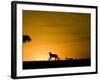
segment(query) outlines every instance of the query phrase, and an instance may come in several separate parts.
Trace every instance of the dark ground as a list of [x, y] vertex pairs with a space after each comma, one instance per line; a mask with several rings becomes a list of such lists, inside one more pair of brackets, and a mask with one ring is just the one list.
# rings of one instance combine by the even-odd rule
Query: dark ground
[[55, 61], [31, 61], [23, 62], [23, 69], [35, 69], [48, 68], [53, 68], [66, 67], [77, 67], [86, 66], [90, 66], [91, 65], [90, 61], [91, 63], [90, 59], [74, 59], [76, 60], [72, 59], [68, 59], [70, 60], [61, 60], [57, 61], [59, 60]]

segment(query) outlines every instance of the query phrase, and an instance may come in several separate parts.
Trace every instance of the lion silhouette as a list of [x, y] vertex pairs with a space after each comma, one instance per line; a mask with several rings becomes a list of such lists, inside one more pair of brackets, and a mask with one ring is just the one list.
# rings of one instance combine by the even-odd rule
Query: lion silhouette
[[49, 59], [50, 61], [53, 57], [55, 60], [59, 60], [59, 58], [57, 54], [52, 54], [50, 51], [49, 53]]

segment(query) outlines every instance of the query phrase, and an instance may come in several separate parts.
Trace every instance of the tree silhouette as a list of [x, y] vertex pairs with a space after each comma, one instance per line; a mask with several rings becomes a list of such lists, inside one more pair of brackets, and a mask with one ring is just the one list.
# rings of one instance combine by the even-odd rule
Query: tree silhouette
[[31, 39], [29, 35], [23, 35], [23, 43], [31, 41]]

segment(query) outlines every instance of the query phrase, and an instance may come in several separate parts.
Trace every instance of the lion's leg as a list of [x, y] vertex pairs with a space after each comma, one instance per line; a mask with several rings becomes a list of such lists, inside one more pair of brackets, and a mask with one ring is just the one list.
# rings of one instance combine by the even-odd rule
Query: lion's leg
[[59, 57], [56, 58], [59, 60]]
[[59, 57], [57, 55], [57, 60], [59, 60]]
[[55, 60], [57, 60], [57, 57], [55, 57]]
[[49, 62], [51, 60], [51, 56], [50, 55]]

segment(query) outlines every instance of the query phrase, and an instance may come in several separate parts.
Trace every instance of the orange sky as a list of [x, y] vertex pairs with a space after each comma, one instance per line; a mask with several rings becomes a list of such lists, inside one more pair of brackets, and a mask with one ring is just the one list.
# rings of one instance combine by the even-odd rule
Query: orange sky
[[23, 10], [23, 34], [25, 34], [30, 36], [32, 40], [30, 42], [24, 43], [23, 44], [23, 61], [35, 61], [44, 60], [48, 60], [49, 56], [48, 52], [51, 52], [57, 54], [62, 61], [63, 59], [64, 61], [65, 57], [72, 58], [90, 58], [90, 14], [82, 13], [75, 13], [59, 12], [55, 12], [39, 11], [35, 11]]

